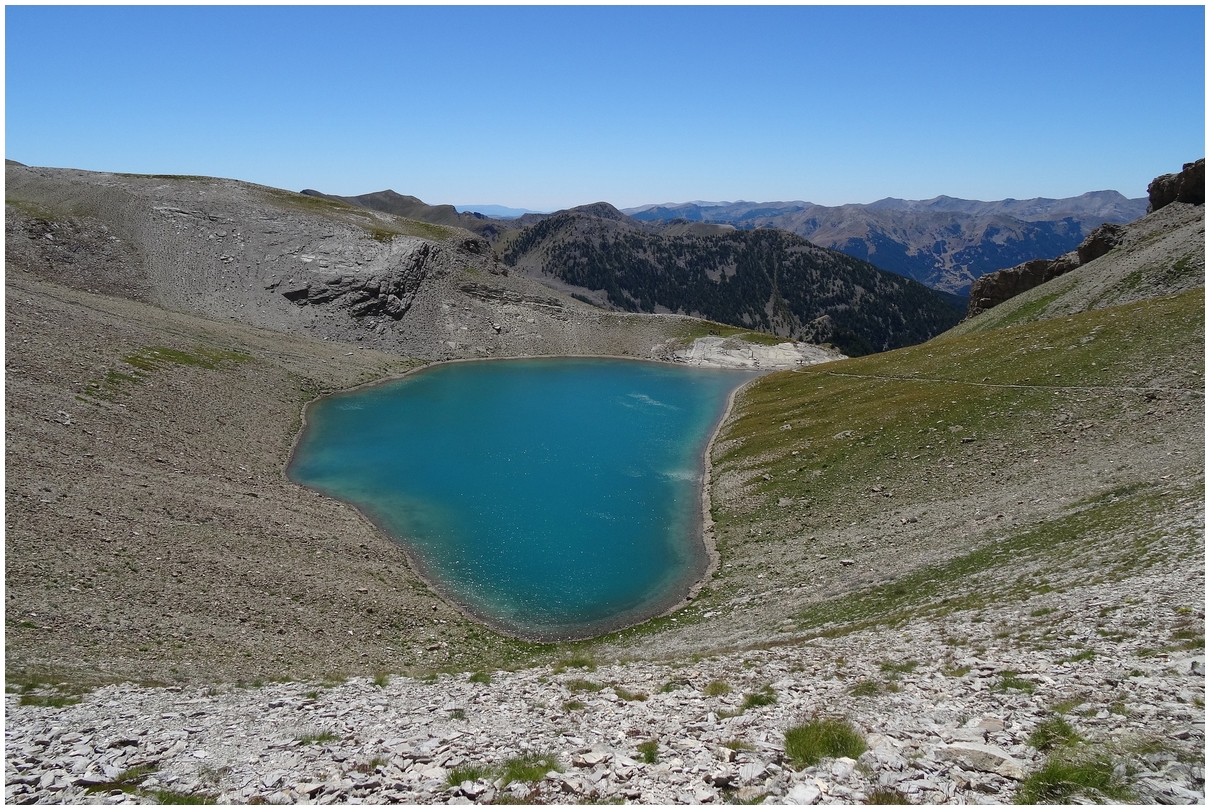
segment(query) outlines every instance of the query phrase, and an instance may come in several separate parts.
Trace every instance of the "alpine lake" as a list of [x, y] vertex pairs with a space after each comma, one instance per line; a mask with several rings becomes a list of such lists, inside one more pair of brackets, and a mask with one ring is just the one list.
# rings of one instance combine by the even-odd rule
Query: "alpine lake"
[[586, 638], [660, 615], [681, 601], [708, 570], [702, 531], [704, 454], [733, 389], [757, 376], [754, 372], [692, 368], [652, 362], [595, 358], [546, 358], [437, 364], [398, 379], [329, 396], [313, 403], [287, 471], [291, 480], [355, 506], [408, 552], [413, 564], [431, 586], [494, 629], [540, 641]]

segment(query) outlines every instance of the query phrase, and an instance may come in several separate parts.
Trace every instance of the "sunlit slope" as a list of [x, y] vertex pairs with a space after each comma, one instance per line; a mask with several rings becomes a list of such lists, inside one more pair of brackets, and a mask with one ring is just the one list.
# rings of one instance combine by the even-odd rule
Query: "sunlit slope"
[[[946, 475], [946, 480], [977, 480], [982, 491], [994, 483], [996, 469], [976, 462], [1004, 461], [987, 454], [996, 443], [1010, 442], [1014, 453], [1045, 448], [1052, 464], [1086, 446], [1134, 440], [1153, 432], [1162, 437], [1162, 419], [1144, 420], [1133, 403], [1201, 404], [1204, 381], [1203, 291], [1199, 289], [1169, 297], [984, 333], [939, 338], [921, 346], [779, 374], [758, 381], [742, 397], [739, 416], [722, 437], [728, 448], [715, 461], [721, 469], [761, 468], [772, 480], [755, 479], [753, 493], [765, 499], [808, 496], [817, 504], [852, 502], [851, 482], [896, 484], [899, 499], [920, 488], [942, 495], [924, 482], [938, 474], [918, 473], [943, 458], [972, 469]], [[1069, 446], [1054, 447], [1055, 439], [1066, 439]]]
[[[1155, 560], [1131, 544], [1143, 537], [1185, 545], [1160, 555], [1167, 563], [1200, 553], [1200, 535], [1188, 527], [1201, 519], [1204, 435], [1203, 291], [1196, 291], [987, 332], [942, 337], [916, 347], [762, 377], [742, 393], [713, 450], [712, 505], [720, 557], [720, 571], [693, 608], [680, 615], [680, 636], [690, 647], [742, 645], [803, 632], [846, 613], [855, 593], [890, 594], [905, 604], [926, 594], [910, 577], [928, 581], [938, 600], [983, 587], [973, 574], [1018, 578], [1028, 553], [1011, 551], [1018, 542], [1031, 547], [1053, 529], [1064, 541], [1041, 544], [1058, 556], [1044, 565], [1084, 581], [1124, 553], [1135, 567]], [[1083, 534], [1079, 522], [1104, 506], [1112, 513], [1112, 525], [1099, 535]], [[1175, 520], [1183, 529], [1156, 528]]]
[[1017, 324], [1064, 316], [1099, 309], [1205, 287], [1205, 206], [1173, 203], [1127, 226], [1119, 244], [1106, 254], [1046, 283], [1018, 295], [955, 327], [950, 334], [961, 334], [998, 329]]

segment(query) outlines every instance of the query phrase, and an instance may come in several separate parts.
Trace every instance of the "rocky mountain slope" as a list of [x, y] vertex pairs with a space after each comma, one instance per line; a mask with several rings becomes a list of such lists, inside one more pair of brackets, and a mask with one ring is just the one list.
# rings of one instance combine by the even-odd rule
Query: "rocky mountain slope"
[[[293, 485], [282, 474], [305, 402], [317, 394], [408, 370], [426, 357], [475, 356], [477, 344], [504, 353], [603, 346], [643, 356], [678, 350], [713, 327], [680, 317], [598, 312], [480, 258], [461, 231], [426, 239], [421, 225], [295, 194], [262, 208], [260, 187], [220, 181], [67, 174], [9, 166], [6, 248], [6, 797], [11, 801], [167, 801], [208, 796], [244, 801], [740, 800], [835, 803], [1077, 800], [1204, 801], [1205, 389], [1204, 287], [1171, 292], [1164, 279], [1186, 277], [1204, 243], [1204, 207], [1173, 203], [1147, 218], [1147, 233], [922, 345], [765, 376], [741, 390], [709, 453], [710, 531], [720, 568], [692, 602], [674, 614], [586, 642], [539, 646], [492, 633], [434, 595], [409, 568], [404, 554], [351, 509]], [[790, 728], [842, 718], [862, 744], [806, 765], [786, 742]], [[507, 333], [489, 344], [491, 324], [535, 327], [542, 299], [558, 301], [568, 321], [546, 315], [541, 340]], [[1127, 297], [1114, 269], [1103, 298], [1097, 265], [1140, 274]], [[403, 318], [353, 311], [371, 300], [402, 307]]]
[[510, 276], [483, 238], [462, 229], [410, 219], [332, 200], [223, 179], [135, 176], [9, 165], [6, 169], [6, 259], [12, 267], [78, 289], [141, 300], [158, 307], [285, 333], [353, 344], [425, 360], [576, 353], [666, 357], [688, 334], [708, 331], [698, 321], [674, 316], [641, 319], [601, 311], [524, 277]]
[[[672, 223], [669, 229], [641, 225], [604, 202], [547, 216], [507, 239], [502, 260], [517, 273], [550, 280], [585, 300], [617, 309], [643, 312], [672, 311], [815, 343], [832, 343], [851, 356], [921, 342], [958, 322], [955, 311], [942, 297], [918, 284], [842, 254], [817, 247], [791, 234], [773, 230], [694, 233], [689, 223]], [[698, 230], [715, 227], [698, 223]]]
[[680, 219], [727, 224], [742, 228], [776, 228], [798, 234], [812, 242], [869, 261], [880, 268], [913, 278], [937, 289], [964, 295], [975, 278], [1032, 259], [1057, 255], [1072, 250], [1099, 224], [1131, 222], [1146, 213], [1146, 199], [1128, 199], [1115, 191], [1100, 191], [1063, 199], [1036, 198], [1028, 200], [974, 201], [942, 196], [930, 200], [916, 201], [888, 198], [866, 205], [821, 206], [803, 202], [663, 205], [626, 209], [635, 219], [652, 222]]

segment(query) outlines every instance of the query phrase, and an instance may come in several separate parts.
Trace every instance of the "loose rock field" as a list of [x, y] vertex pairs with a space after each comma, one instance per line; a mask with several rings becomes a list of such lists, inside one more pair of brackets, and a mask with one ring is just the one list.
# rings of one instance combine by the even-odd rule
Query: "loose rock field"
[[[6, 705], [6, 802], [122, 803], [209, 797], [223, 803], [445, 803], [621, 801], [651, 803], [856, 803], [902, 797], [914, 803], [1000, 803], [1012, 801], [1024, 779], [1047, 761], [1035, 732], [1049, 719], [1060, 715], [1083, 740], [1067, 750], [1109, 759], [1121, 781], [1139, 802], [1204, 803], [1204, 654], [1199, 650], [1152, 651], [1157, 636], [1137, 629], [1181, 624], [1204, 631], [1202, 572], [1155, 571], [1125, 581], [1045, 594], [988, 621], [985, 612], [962, 612], [938, 619], [696, 660], [589, 664], [584, 660], [512, 672], [443, 674], [432, 682], [399, 677], [355, 678], [343, 683], [273, 683], [261, 686], [103, 687], [64, 707], [35, 706], [9, 694]], [[828, 758], [799, 770], [785, 755], [784, 730], [817, 716], [846, 717], [868, 746], [858, 758]], [[1021, 644], [996, 632], [1005, 620], [1026, 623], [1061, 611], [1069, 643], [1055, 650]], [[509, 763], [544, 759], [533, 779], [509, 781], [502, 776]], [[639, 745], [656, 740], [655, 762], [645, 762]], [[1064, 654], [1072, 645], [1091, 652]]]

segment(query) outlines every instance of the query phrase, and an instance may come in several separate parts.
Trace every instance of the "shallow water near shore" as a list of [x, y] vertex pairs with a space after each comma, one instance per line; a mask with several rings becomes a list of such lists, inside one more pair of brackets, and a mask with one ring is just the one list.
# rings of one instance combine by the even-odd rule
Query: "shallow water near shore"
[[407, 550], [424, 577], [435, 587], [493, 626], [532, 639], [581, 638], [638, 622], [672, 607], [705, 573], [708, 562], [701, 534], [701, 494], [704, 451], [731, 391], [756, 375], [750, 372], [708, 370], [629, 360], [555, 358], [442, 364], [387, 383], [331, 396], [313, 404], [288, 472], [293, 480], [356, 506]]

